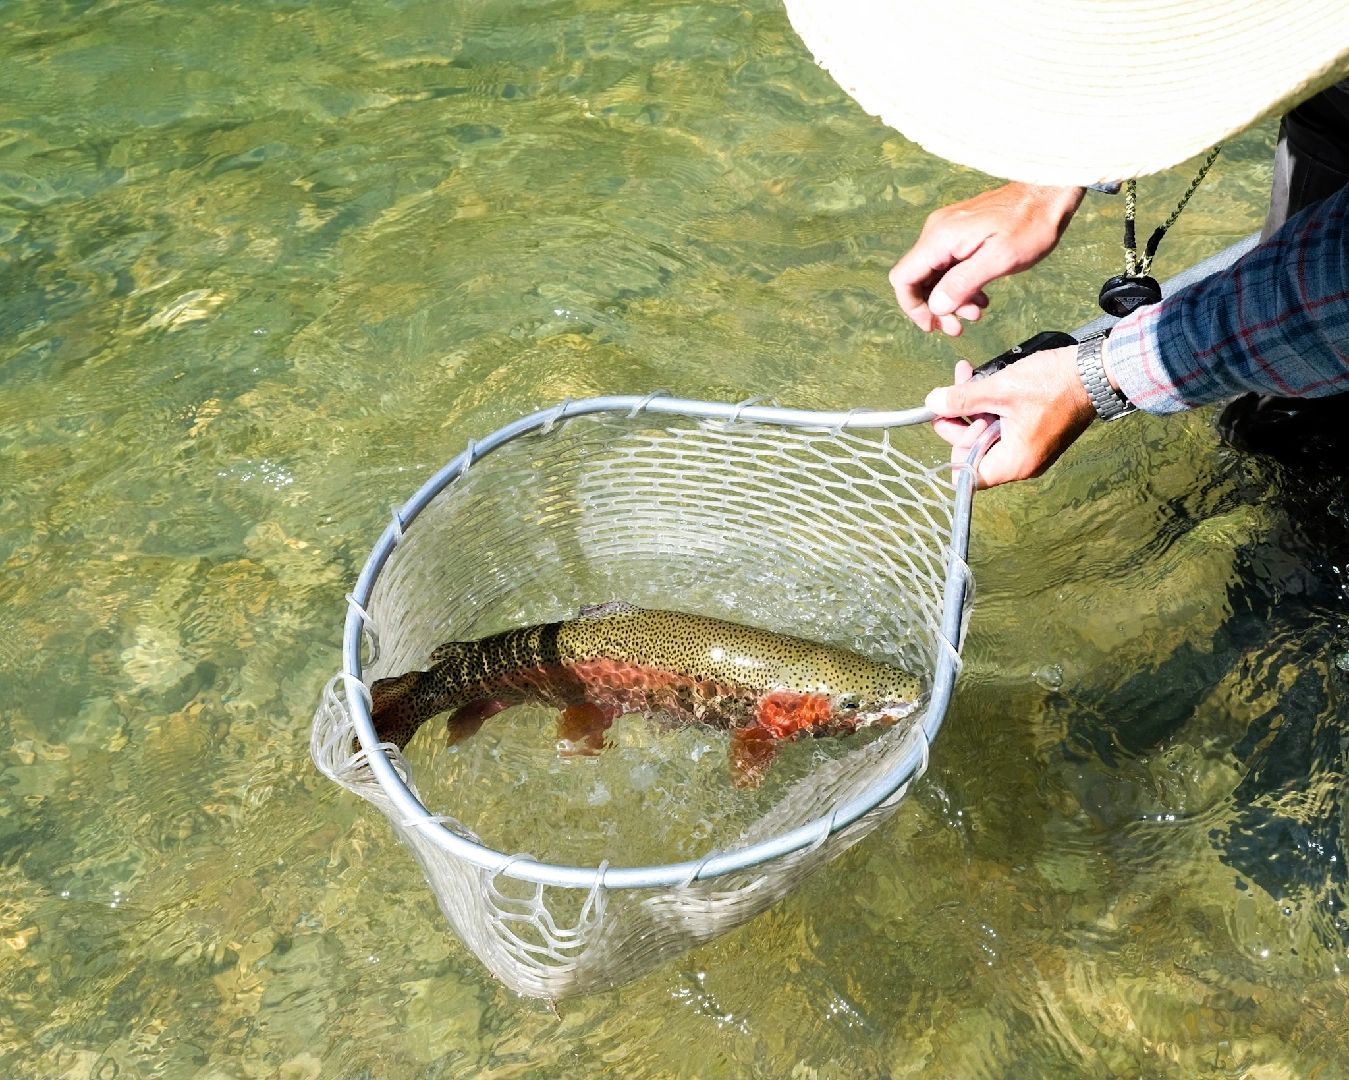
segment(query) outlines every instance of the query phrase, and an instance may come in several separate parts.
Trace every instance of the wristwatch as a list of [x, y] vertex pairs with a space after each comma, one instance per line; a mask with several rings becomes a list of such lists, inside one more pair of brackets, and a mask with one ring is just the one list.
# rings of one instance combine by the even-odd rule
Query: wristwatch
[[1078, 374], [1098, 417], [1107, 421], [1117, 419], [1135, 410], [1135, 406], [1120, 392], [1111, 387], [1106, 374], [1101, 356], [1103, 343], [1108, 334], [1108, 330], [1089, 335], [1078, 344], [1076, 362]]

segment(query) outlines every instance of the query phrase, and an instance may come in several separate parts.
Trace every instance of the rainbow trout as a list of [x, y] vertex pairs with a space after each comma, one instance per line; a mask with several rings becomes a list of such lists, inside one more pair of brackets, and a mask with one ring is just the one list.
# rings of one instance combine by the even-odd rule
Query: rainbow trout
[[732, 774], [738, 785], [757, 784], [780, 742], [802, 736], [840, 736], [868, 726], [891, 724], [913, 710], [921, 691], [919, 681], [907, 671], [840, 649], [706, 617], [615, 603], [585, 609], [577, 619], [505, 631], [474, 641], [444, 643], [430, 655], [430, 669], [379, 680], [372, 685], [373, 722], [380, 739], [403, 748], [422, 723], [447, 710], [450, 743], [472, 736], [490, 716], [515, 704], [530, 702], [562, 708], [558, 731], [565, 752], [596, 753], [604, 746], [604, 733], [621, 713], [645, 712], [730, 731]]

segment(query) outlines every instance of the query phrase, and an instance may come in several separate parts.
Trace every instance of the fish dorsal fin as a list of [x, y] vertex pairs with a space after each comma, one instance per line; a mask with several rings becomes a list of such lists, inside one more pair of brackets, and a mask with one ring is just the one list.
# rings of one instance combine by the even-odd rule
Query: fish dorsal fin
[[618, 600], [613, 600], [607, 602], [585, 606], [581, 608], [579, 617], [583, 619], [596, 619], [625, 614], [631, 614], [639, 610], [636, 606], [626, 601]]
[[450, 641], [441, 644], [433, 650], [429, 658], [429, 663], [433, 666], [443, 662], [457, 655], [463, 650], [465, 643], [457, 641]]

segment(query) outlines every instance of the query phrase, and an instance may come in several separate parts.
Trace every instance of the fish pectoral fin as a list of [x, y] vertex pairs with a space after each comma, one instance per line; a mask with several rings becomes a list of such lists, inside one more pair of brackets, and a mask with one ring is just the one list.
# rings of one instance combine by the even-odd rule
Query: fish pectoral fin
[[770, 692], [759, 701], [755, 714], [756, 725], [763, 728], [771, 734], [782, 739], [791, 738], [804, 731], [808, 731], [828, 721], [830, 716], [829, 698], [822, 694], [806, 694], [783, 690]]
[[487, 719], [509, 707], [510, 702], [493, 699], [484, 699], [467, 703], [451, 714], [447, 720], [447, 745], [452, 746], [467, 739], [476, 733]]
[[739, 788], [757, 788], [762, 782], [764, 775], [777, 754], [779, 741], [772, 731], [758, 724], [734, 729], [731, 734], [729, 749], [729, 763], [733, 785]]
[[619, 710], [589, 702], [582, 702], [568, 707], [559, 715], [557, 727], [560, 753], [564, 756], [587, 756], [599, 753], [605, 746], [605, 734], [612, 725]]

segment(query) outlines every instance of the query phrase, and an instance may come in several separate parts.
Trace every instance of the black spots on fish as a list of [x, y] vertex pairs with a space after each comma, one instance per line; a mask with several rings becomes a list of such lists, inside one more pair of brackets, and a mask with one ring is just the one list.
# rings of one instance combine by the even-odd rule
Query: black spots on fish
[[504, 631], [475, 641], [445, 643], [432, 654], [436, 676], [456, 695], [495, 682], [521, 669], [554, 666], [558, 663], [556, 645], [556, 623]]
[[539, 627], [537, 643], [538, 665], [546, 668], [560, 665], [562, 660], [559, 648], [558, 639], [561, 623], [550, 623]]
[[540, 640], [548, 626], [510, 630], [475, 641], [454, 641], [443, 643], [431, 652], [429, 670], [408, 672], [394, 679], [378, 680], [372, 687], [377, 730], [382, 739], [404, 747], [420, 725], [441, 712], [461, 707], [476, 699], [523, 668], [537, 668], [540, 663]]
[[459, 642], [442, 643], [431, 655], [432, 665], [427, 674], [429, 680], [439, 694], [452, 698], [457, 697], [457, 690], [473, 679], [471, 672], [482, 642]]
[[371, 718], [379, 741], [392, 743], [402, 749], [429, 714], [424, 714], [427, 691], [425, 673], [420, 671], [410, 671], [398, 677], [378, 680], [371, 685]]
[[474, 670], [466, 674], [475, 680], [486, 681], [499, 672], [516, 668], [519, 664], [519, 658], [525, 651], [520, 640], [528, 631], [510, 631], [485, 638], [474, 655], [475, 661]]
[[462, 652], [468, 643], [456, 641], [443, 643], [435, 648], [429, 656], [429, 665], [433, 667], [448, 660]]
[[404, 686], [382, 713], [396, 743], [402, 747], [420, 725], [439, 713], [484, 701], [515, 703], [528, 700], [565, 706], [584, 702], [596, 676], [577, 674], [593, 661], [617, 661], [617, 669], [643, 669], [660, 684], [670, 675], [699, 688], [693, 695], [655, 686], [608, 686], [609, 691], [645, 694], [652, 708], [670, 707], [716, 726], [739, 726], [748, 702], [773, 691], [825, 696], [857, 695], [865, 712], [917, 700], [919, 682], [900, 668], [874, 662], [853, 652], [708, 617], [670, 611], [636, 609], [624, 604], [587, 612], [582, 618], [509, 630], [474, 641], [447, 642], [433, 651], [429, 670], [386, 681]]
[[624, 606], [616, 610], [588, 609], [585, 616], [559, 625], [557, 636], [559, 654], [564, 664], [607, 658], [694, 678], [731, 684], [762, 692], [781, 689], [802, 693], [855, 693], [873, 703], [885, 704], [896, 697], [909, 698], [916, 694], [917, 684], [906, 672], [841, 649], [712, 618], [671, 611], [635, 609]]

